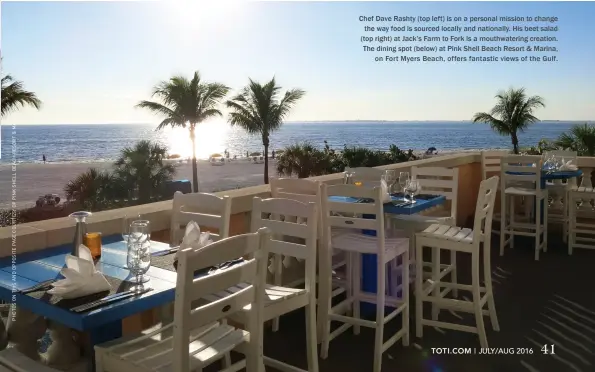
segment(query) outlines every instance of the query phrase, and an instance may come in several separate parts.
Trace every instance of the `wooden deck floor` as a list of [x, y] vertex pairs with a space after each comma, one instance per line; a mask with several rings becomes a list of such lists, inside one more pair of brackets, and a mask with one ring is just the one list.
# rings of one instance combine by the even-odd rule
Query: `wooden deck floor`
[[[508, 249], [504, 257], [499, 257], [497, 241], [493, 242], [492, 260], [495, 300], [501, 329], [499, 333], [491, 330], [489, 320], [485, 318], [490, 348], [521, 348], [533, 350], [533, 355], [435, 355], [430, 348], [479, 348], [479, 342], [475, 335], [449, 330], [438, 330], [425, 326], [423, 339], [415, 339], [413, 309], [411, 313], [411, 346], [405, 348], [399, 343], [390, 348], [384, 355], [382, 371], [429, 372], [502, 372], [527, 371], [534, 372], [591, 371], [595, 369], [595, 251], [577, 250], [572, 256], [568, 256], [565, 245], [560, 241], [551, 241], [549, 250], [536, 263], [531, 240], [518, 240], [514, 250]], [[373, 331], [362, 327], [362, 332], [357, 337], [348, 331], [331, 343], [329, 359], [320, 361], [320, 372], [371, 372], [374, 337]], [[297, 312], [282, 318], [280, 331], [276, 333], [268, 332], [265, 339], [265, 355], [306, 369], [304, 322], [303, 314]], [[459, 282], [464, 282], [469, 276], [465, 269], [471, 266], [463, 253], [458, 256]], [[554, 345], [555, 355], [543, 356], [541, 350], [544, 345]], [[467, 314], [460, 313], [461, 322], [472, 324], [473, 318]], [[442, 311], [441, 319], [458, 319], [447, 311]], [[401, 323], [399, 317], [391, 323]]]

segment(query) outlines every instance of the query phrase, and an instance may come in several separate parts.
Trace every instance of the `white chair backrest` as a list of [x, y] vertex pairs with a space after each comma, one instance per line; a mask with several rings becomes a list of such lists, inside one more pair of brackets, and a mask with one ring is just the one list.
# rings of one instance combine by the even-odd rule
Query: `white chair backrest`
[[485, 180], [494, 175], [500, 175], [501, 167], [501, 158], [509, 154], [509, 152], [504, 150], [502, 151], [481, 151], [482, 180]]
[[570, 160], [572, 160], [572, 164], [577, 165], [578, 159], [578, 154], [576, 151], [562, 150], [553, 150], [551, 151], [546, 151], [544, 154], [544, 160], [546, 160], [553, 155], [557, 157], [563, 158], [566, 162]]
[[[268, 245], [270, 241], [270, 232], [266, 229], [262, 229], [257, 232], [239, 235], [227, 238], [200, 248], [188, 248], [179, 252], [174, 309], [173, 352], [173, 371], [185, 372], [189, 370], [189, 337], [202, 327], [227, 317], [236, 312], [243, 310], [248, 305], [252, 305], [247, 312], [247, 330], [251, 333], [250, 338], [256, 342], [262, 339], [262, 316], [268, 256]], [[248, 257], [244, 262], [231, 267], [199, 278], [195, 278], [196, 271], [234, 259], [239, 257]], [[225, 297], [197, 308], [192, 308], [192, 302], [224, 290], [242, 283], [242, 289], [233, 293], [227, 293]]]
[[482, 181], [480, 184], [476, 206], [475, 212], [474, 225], [473, 240], [477, 245], [482, 240], [488, 240], [488, 244], [491, 236], [493, 214], [496, 196], [498, 188], [499, 180], [499, 176], [492, 176], [491, 178]]
[[218, 230], [218, 232], [210, 234], [213, 241], [229, 237], [229, 229], [231, 209], [231, 199], [227, 196], [220, 197], [213, 194], [205, 193], [195, 193], [183, 194], [179, 191], [174, 194], [172, 212], [170, 234], [171, 246], [179, 245], [184, 235], [184, 226], [191, 221], [195, 221], [199, 226]]
[[[382, 191], [380, 187], [370, 188], [352, 185], [332, 185], [321, 184], [321, 190], [323, 227], [324, 240], [326, 243], [330, 242], [331, 234], [331, 228], [335, 227], [339, 228], [354, 229], [360, 231], [363, 229], [376, 231], [377, 236], [379, 260], [382, 262], [384, 251], [385, 229]], [[369, 202], [354, 202], [332, 201], [328, 199], [332, 196], [360, 199], [369, 199]], [[362, 218], [364, 214], [374, 216], [375, 219]]]
[[543, 162], [541, 158], [535, 158], [519, 155], [507, 155], [501, 159], [501, 188], [502, 190], [514, 183], [518, 185], [519, 182], [523, 182], [525, 188], [531, 188], [540, 189], [541, 185], [541, 178]]
[[[273, 236], [269, 246], [270, 253], [297, 258], [305, 260], [305, 268], [306, 290], [315, 292], [315, 286], [317, 246], [319, 213], [318, 206], [312, 202], [306, 204], [296, 200], [277, 198], [263, 199], [255, 197], [253, 201], [251, 220], [251, 231], [255, 231], [261, 228], [267, 228], [272, 232]], [[305, 244], [301, 244], [296, 241], [284, 241], [281, 237], [291, 237], [303, 240]]]
[[367, 188], [375, 187], [380, 185], [381, 178], [385, 173], [385, 171], [376, 168], [368, 167], [358, 167], [352, 168], [346, 167], [345, 170], [346, 174], [348, 172], [352, 173], [352, 177], [353, 181], [358, 182], [362, 182], [364, 186], [369, 187]]
[[456, 218], [457, 212], [458, 188], [459, 172], [458, 168], [428, 167], [419, 167], [413, 166], [411, 172], [411, 178], [418, 180], [421, 187], [421, 193], [443, 195], [447, 201], [450, 201], [451, 217]]
[[[305, 179], [282, 178], [278, 179], [270, 178], [271, 196], [273, 198], [279, 198], [295, 200], [304, 203], [315, 203], [319, 212], [320, 212], [320, 182]], [[319, 238], [322, 236], [322, 231], [321, 224], [318, 223]], [[319, 215], [318, 221], [321, 220]]]

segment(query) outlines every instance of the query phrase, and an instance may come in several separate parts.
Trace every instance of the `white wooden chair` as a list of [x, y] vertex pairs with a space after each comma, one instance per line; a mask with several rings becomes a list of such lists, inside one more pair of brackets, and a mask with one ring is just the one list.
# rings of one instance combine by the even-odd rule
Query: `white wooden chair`
[[[417, 234], [416, 241], [417, 256], [421, 258], [424, 247], [432, 247], [432, 275], [431, 280], [425, 281], [421, 275], [417, 275], [415, 280], [416, 292], [416, 337], [423, 337], [423, 326], [430, 326], [474, 333], [478, 333], [481, 347], [488, 347], [487, 337], [485, 332], [483, 314], [489, 315], [494, 330], [498, 331], [499, 327], [492, 290], [490, 261], [491, 223], [499, 178], [496, 176], [481, 182], [477, 202], [473, 230], [465, 228], [436, 224]], [[467, 253], [471, 253], [471, 266], [472, 281], [471, 285], [444, 282], [443, 278], [448, 274], [440, 268], [440, 249]], [[475, 313], [475, 327], [438, 321], [439, 308]], [[440, 291], [443, 287], [447, 289], [458, 287], [458, 289], [472, 292], [472, 301], [445, 298], [445, 290]], [[484, 283], [485, 287], [480, 286], [480, 246], [483, 242]], [[423, 318], [423, 305], [426, 301], [432, 303], [432, 320]], [[422, 263], [419, 259], [416, 263], [416, 270], [423, 270]], [[482, 310], [487, 302], [488, 311]]]
[[[326, 252], [328, 258], [333, 248], [345, 251], [353, 262], [351, 269], [347, 274], [347, 279], [350, 284], [347, 299], [332, 307], [330, 295], [321, 293], [319, 297], [319, 306], [326, 306], [323, 323], [324, 327], [321, 354], [322, 358], [327, 358], [330, 341], [352, 326], [355, 334], [359, 334], [361, 326], [375, 328], [374, 361], [373, 372], [381, 372], [382, 353], [401, 338], [404, 346], [409, 344], [409, 273], [408, 252], [409, 238], [387, 236], [384, 223], [383, 198], [381, 187], [371, 188], [349, 185], [339, 185], [329, 186], [322, 184], [322, 209], [324, 233], [324, 240], [328, 245]], [[377, 294], [366, 293], [361, 290], [361, 254], [377, 254]], [[404, 270], [401, 288], [401, 298], [387, 297], [386, 291], [387, 263], [398, 257], [402, 257]], [[402, 325], [400, 330], [384, 342], [384, 332], [385, 324], [400, 313], [402, 317]], [[374, 321], [365, 320], [360, 317], [360, 302], [376, 303], [376, 317]], [[373, 203], [353, 203], [329, 201], [329, 196], [341, 196], [373, 199]], [[327, 263], [321, 270], [326, 269], [326, 275], [320, 275], [320, 280], [330, 281], [330, 268]], [[332, 235], [332, 228], [345, 228], [351, 231], [342, 234]], [[331, 333], [330, 329], [331, 321], [337, 321], [345, 323]], [[376, 230], [376, 236], [362, 234], [362, 229]], [[396, 309], [389, 314], [384, 315], [385, 305]], [[359, 216], [365, 214], [374, 215], [376, 219], [367, 219]], [[353, 316], [345, 316], [351, 309]]]
[[40, 372], [58, 372], [58, 369], [51, 368], [32, 359], [18, 351], [16, 348], [6, 348], [0, 352], [0, 372], [33, 372], [31, 371]]
[[[254, 197], [251, 219], [251, 226], [252, 232], [266, 226], [273, 234], [273, 239], [270, 244], [270, 253], [294, 257], [305, 261], [305, 283], [304, 288], [295, 288], [272, 285], [265, 285], [265, 298], [263, 314], [263, 321], [271, 320], [298, 309], [305, 308], [306, 318], [306, 333], [308, 372], [318, 372], [317, 339], [316, 308], [316, 265], [319, 211], [315, 203], [303, 203], [295, 200], [275, 198], [265, 199]], [[279, 370], [288, 371], [303, 371], [298, 368], [268, 357], [264, 357], [265, 364]], [[304, 244], [285, 241], [276, 239], [281, 235], [303, 239]], [[240, 313], [231, 319], [244, 323]]]
[[[271, 177], [270, 181], [271, 193], [272, 198], [282, 198], [294, 200], [306, 203], [312, 202], [316, 204], [320, 213], [321, 207], [320, 182], [307, 179], [283, 178], [276, 179]], [[281, 285], [282, 281], [283, 259], [282, 255], [275, 255], [273, 259], [273, 281], [275, 285]], [[332, 258], [333, 270], [340, 270], [346, 266], [346, 261], [341, 251], [335, 251]], [[338, 278], [333, 278], [333, 291], [332, 293], [333, 297], [340, 295], [346, 291], [346, 283]], [[322, 226], [320, 217], [319, 215], [318, 232], [318, 241], [322, 242]], [[292, 287], [304, 284], [304, 278], [285, 285]], [[279, 327], [279, 318], [274, 318], [272, 328], [273, 332], [277, 331]], [[322, 328], [320, 322], [317, 327], [318, 329], [318, 340], [320, 343]], [[320, 255], [319, 260], [324, 259], [324, 255]], [[319, 254], [325, 251], [319, 249]], [[317, 319], [322, 318], [318, 314]]]
[[[495, 175], [500, 176], [501, 168], [501, 159], [509, 154], [509, 151], [502, 150], [500, 151], [481, 151], [482, 180], [486, 180]], [[501, 214], [494, 211], [493, 220], [496, 224], [493, 226], [492, 231], [495, 235], [500, 235], [499, 225]], [[498, 191], [500, 186], [498, 185]]]
[[577, 205], [587, 205], [587, 209], [593, 210], [590, 204], [591, 200], [595, 199], [595, 188], [589, 186], [587, 187], [582, 185], [575, 190], [570, 190], [569, 193], [568, 203], [569, 207], [569, 229], [568, 250], [568, 254], [572, 256], [573, 248], [595, 249], [595, 225], [590, 218], [591, 223], [586, 223], [587, 220], [578, 222], [578, 210]]
[[216, 195], [207, 193], [195, 193], [183, 194], [179, 191], [174, 194], [172, 212], [170, 234], [170, 246], [177, 246], [180, 244], [184, 234], [184, 226], [191, 221], [195, 221], [200, 226], [218, 230], [218, 233], [210, 233], [211, 240], [215, 241], [229, 237], [229, 232], [231, 209], [231, 199], [227, 196], [220, 197]]
[[[459, 168], [428, 167], [418, 167], [414, 166], [411, 170], [411, 177], [419, 182], [421, 189], [421, 193], [440, 195], [444, 196], [450, 208], [441, 205], [434, 208], [427, 214], [399, 215], [389, 215], [393, 227], [406, 230], [410, 239], [410, 246], [409, 257], [410, 265], [414, 268], [416, 256], [415, 255], [415, 234], [424, 230], [432, 224], [438, 224], [456, 226], [459, 178]], [[453, 283], [457, 283], [456, 260], [456, 251], [451, 251], [451, 260], [449, 264], [442, 265], [443, 269], [449, 272]], [[415, 270], [410, 270], [412, 279], [417, 274]], [[455, 297], [459, 294], [456, 288], [452, 291]], [[432, 263], [424, 263], [423, 267], [429, 267]], [[393, 270], [398, 269], [393, 262]]]
[[[226, 357], [232, 349], [244, 354], [246, 358], [226, 367], [224, 371], [237, 371], [245, 367], [248, 372], [263, 372], [262, 346], [264, 287], [270, 238], [270, 234], [265, 228], [255, 233], [233, 236], [197, 249], [189, 248], [179, 252], [175, 305], [174, 323], [148, 330], [138, 337], [115, 340], [96, 346], [96, 372], [126, 372], [171, 371], [179, 372], [200, 371], [207, 366]], [[193, 277], [197, 270], [216, 265], [240, 257], [247, 257], [244, 263], [198, 278]], [[240, 311], [247, 316], [246, 330], [236, 329], [221, 320]], [[196, 302], [222, 292], [227, 295], [199, 307], [195, 307]]]
[[[513, 249], [515, 236], [526, 236], [535, 238], [535, 260], [539, 260], [540, 250], [547, 251], [548, 203], [548, 190], [541, 188], [542, 165], [540, 160], [535, 165], [533, 160], [529, 159], [525, 156], [511, 155], [502, 158], [501, 177], [501, 206], [500, 253], [501, 257], [507, 244]], [[534, 198], [535, 222], [515, 222], [515, 197]]]
[[[577, 190], [576, 178], [572, 178], [565, 182], [558, 180], [549, 181], [545, 184], [548, 191], [548, 196], [553, 198], [553, 200], [548, 209], [548, 223], [558, 223], [562, 225], [563, 233], [563, 238], [565, 242], [567, 241], [569, 224], [569, 194], [571, 190]], [[544, 152], [544, 159], [547, 159], [553, 155], [562, 159], [566, 162], [571, 160], [573, 165], [578, 165], [578, 154], [576, 151], [558, 150]]]

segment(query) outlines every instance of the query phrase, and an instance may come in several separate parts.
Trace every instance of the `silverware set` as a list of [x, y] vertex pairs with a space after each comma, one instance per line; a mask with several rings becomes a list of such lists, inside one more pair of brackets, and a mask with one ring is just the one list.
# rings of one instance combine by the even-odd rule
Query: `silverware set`
[[51, 279], [36, 284], [36, 285], [30, 287], [25, 289], [20, 290], [19, 293], [23, 294], [27, 294], [39, 291], [50, 289], [53, 283], [57, 281], [59, 279]]
[[129, 290], [113, 294], [92, 302], [70, 308], [70, 310], [74, 312], [79, 313], [94, 309], [128, 298], [132, 297], [139, 296], [152, 290], [152, 288], [146, 288], [138, 292], [131, 290]]

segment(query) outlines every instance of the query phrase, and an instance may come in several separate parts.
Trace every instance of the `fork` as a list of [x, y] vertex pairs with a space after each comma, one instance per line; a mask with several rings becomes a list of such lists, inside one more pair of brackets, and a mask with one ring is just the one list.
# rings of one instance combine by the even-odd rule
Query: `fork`
[[47, 289], [58, 279], [50, 279], [36, 284], [28, 288], [20, 290], [19, 293], [23, 294], [27, 294], [30, 293]]

